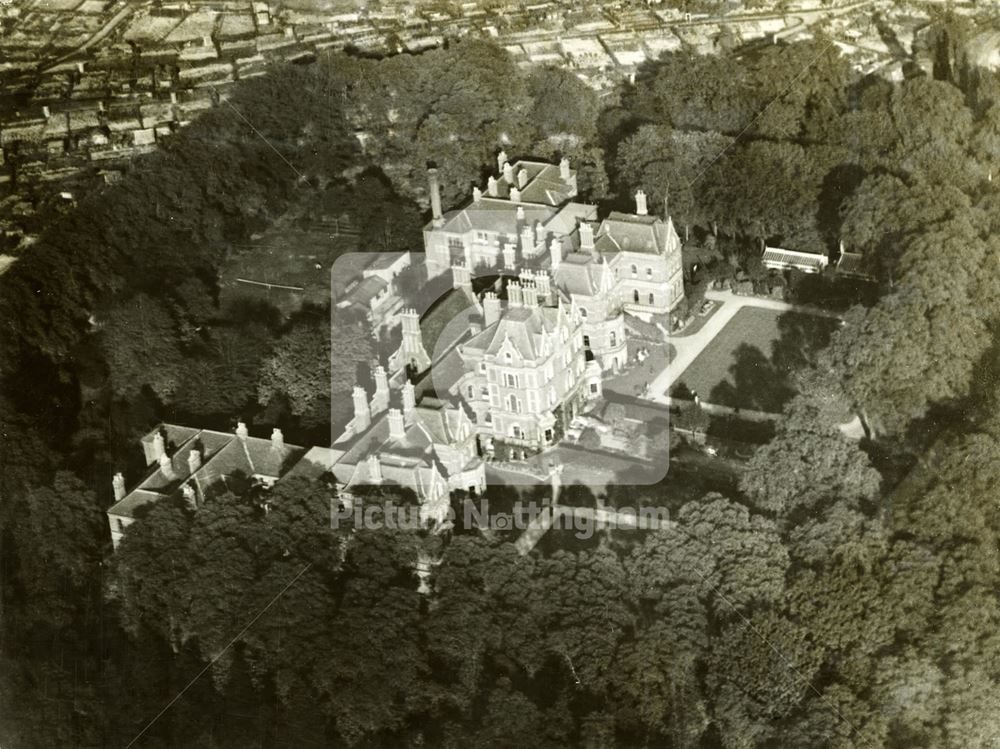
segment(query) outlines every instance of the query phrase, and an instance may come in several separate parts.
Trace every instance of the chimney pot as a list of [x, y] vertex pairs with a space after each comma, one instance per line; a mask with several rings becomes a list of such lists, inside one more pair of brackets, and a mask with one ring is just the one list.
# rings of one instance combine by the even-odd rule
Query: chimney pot
[[113, 477], [113, 486], [115, 501], [121, 501], [126, 495], [126, 488], [123, 473], [117, 472]]
[[642, 189], [638, 189], [635, 195], [636, 205], [636, 215], [644, 216], [648, 214], [647, 206], [646, 195]]
[[402, 440], [405, 436], [404, 419], [403, 412], [399, 409], [393, 408], [388, 410], [388, 419], [390, 438], [397, 440]]
[[438, 172], [436, 168], [428, 168], [428, 174], [429, 188], [433, 222], [437, 225], [442, 225], [443, 219]]
[[378, 455], [373, 453], [368, 456], [367, 459], [370, 481], [373, 483], [381, 483], [382, 479], [382, 474], [380, 460]]

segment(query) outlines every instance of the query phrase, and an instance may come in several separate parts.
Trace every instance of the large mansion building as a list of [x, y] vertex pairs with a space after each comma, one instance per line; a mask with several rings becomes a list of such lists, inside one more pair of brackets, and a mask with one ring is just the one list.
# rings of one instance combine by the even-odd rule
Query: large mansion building
[[[435, 170], [430, 171], [432, 219], [423, 231], [429, 280], [451, 275], [453, 293], [469, 303], [455, 334], [440, 351], [427, 352], [419, 313], [393, 300], [393, 318], [401, 327], [400, 346], [383, 366], [373, 367], [370, 386], [356, 385], [351, 393], [333, 392], [333, 399], [352, 400], [353, 417], [330, 447], [301, 448], [285, 444], [279, 429], [268, 440], [251, 437], [241, 423], [234, 435], [163, 424], [142, 440], [150, 473], [129, 493], [120, 474], [114, 480], [117, 503], [107, 512], [116, 546], [140, 506], [177, 492], [197, 506], [210, 484], [236, 476], [267, 486], [296, 474], [331, 478], [343, 498], [360, 486], [395, 485], [415, 493], [424, 518], [442, 521], [456, 489], [480, 494], [486, 487], [486, 463], [522, 460], [558, 443], [575, 417], [602, 394], [602, 378], [623, 368], [628, 361], [628, 317], [641, 318], [647, 330], [659, 328], [666, 339], [670, 312], [684, 299], [680, 242], [670, 217], [650, 215], [642, 189], [636, 192], [635, 213], [613, 212], [599, 221], [596, 207], [577, 202], [577, 176], [565, 158], [558, 165], [522, 160], [511, 164], [502, 151], [497, 160], [498, 173], [460, 209], [443, 212]], [[343, 303], [362, 305], [373, 321], [386, 304], [379, 295], [409, 258], [393, 257], [363, 276], [373, 290]]]

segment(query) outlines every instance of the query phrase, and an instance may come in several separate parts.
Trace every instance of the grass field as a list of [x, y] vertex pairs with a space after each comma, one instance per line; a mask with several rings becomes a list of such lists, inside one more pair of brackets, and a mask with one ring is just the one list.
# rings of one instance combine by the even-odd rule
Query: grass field
[[754, 307], [745, 307], [730, 321], [678, 378], [670, 393], [683, 397], [690, 391], [698, 394], [703, 401], [733, 407], [776, 413], [795, 394], [791, 374], [812, 360], [815, 353], [826, 345], [837, 324], [836, 320], [802, 313], [782, 312]]

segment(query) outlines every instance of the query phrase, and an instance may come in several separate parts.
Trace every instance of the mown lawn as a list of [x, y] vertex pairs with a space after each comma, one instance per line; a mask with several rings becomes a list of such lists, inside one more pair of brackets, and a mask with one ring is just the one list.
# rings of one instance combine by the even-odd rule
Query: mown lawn
[[703, 401], [732, 407], [777, 413], [795, 393], [791, 376], [794, 371], [810, 362], [818, 350], [826, 346], [837, 323], [835, 319], [794, 312], [782, 312], [754, 307], [745, 307], [729, 322], [682, 374], [674, 384], [670, 394], [689, 398], [695, 392]]

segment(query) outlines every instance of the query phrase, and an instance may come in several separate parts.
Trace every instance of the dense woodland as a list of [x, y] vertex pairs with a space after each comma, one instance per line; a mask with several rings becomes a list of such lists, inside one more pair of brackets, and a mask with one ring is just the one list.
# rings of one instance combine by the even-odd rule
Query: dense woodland
[[[137, 162], [120, 185], [95, 191], [51, 224], [40, 241], [0, 279], [3, 386], [0, 403], [0, 744], [6, 747], [611, 746], [716, 747], [988, 747], [1000, 736], [1000, 511], [994, 489], [1000, 482], [1000, 345], [1000, 194], [990, 179], [1000, 148], [1000, 82], [963, 65], [961, 26], [941, 24], [933, 76], [916, 71], [901, 84], [857, 76], [825, 39], [708, 56], [668, 55], [603, 104], [569, 72], [518, 69], [499, 48], [475, 41], [384, 61], [337, 55], [244, 82], [231, 99], [176, 135], [165, 149]], [[173, 501], [156, 504], [112, 556], [102, 512], [110, 503], [112, 468], [140, 475], [135, 439], [163, 418], [228, 429], [240, 415], [257, 431], [278, 423], [299, 444], [329, 433], [329, 381], [349, 386], [354, 362], [375, 356], [369, 337], [348, 321], [331, 331], [327, 309], [307, 308], [287, 319], [260, 301], [218, 298], [218, 268], [235, 248], [296, 205], [332, 206], [355, 219], [369, 248], [419, 247], [427, 162], [440, 167], [445, 205], [459, 204], [490, 168], [500, 144], [511, 154], [570, 156], [588, 200], [625, 208], [637, 184], [669, 209], [689, 241], [721, 247], [722, 262], [745, 267], [762, 239], [812, 249], [844, 242], [873, 256], [884, 279], [874, 300], [851, 308], [829, 347], [797, 374], [797, 389], [772, 440], [758, 449], [731, 495], [709, 494], [679, 508], [676, 531], [602, 533], [590, 541], [519, 558], [506, 538], [471, 532], [442, 536], [329, 528], [330, 489], [322, 482], [280, 482], [263, 513], [258, 497], [219, 493], [196, 513]], [[864, 416], [871, 438], [849, 442], [835, 427], [847, 410]], [[412, 564], [420, 556], [435, 561], [432, 596], [419, 595]], [[657, 502], [670, 494], [670, 475], [661, 485], [631, 491], [627, 501]]]

